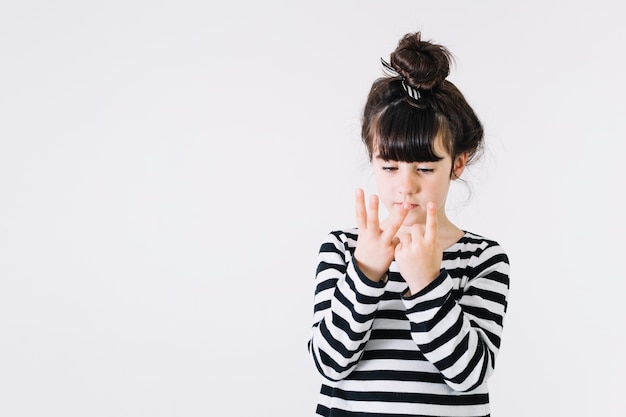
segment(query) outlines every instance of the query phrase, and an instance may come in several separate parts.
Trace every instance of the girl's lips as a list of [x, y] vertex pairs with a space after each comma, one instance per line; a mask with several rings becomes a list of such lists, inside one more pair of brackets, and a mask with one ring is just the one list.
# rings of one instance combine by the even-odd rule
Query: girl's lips
[[[412, 210], [420, 206], [418, 204], [408, 203], [410, 204], [410, 208], [408, 209]], [[398, 203], [394, 203], [394, 205], [398, 206], [400, 208], [402, 207], [404, 203], [402, 202]]]

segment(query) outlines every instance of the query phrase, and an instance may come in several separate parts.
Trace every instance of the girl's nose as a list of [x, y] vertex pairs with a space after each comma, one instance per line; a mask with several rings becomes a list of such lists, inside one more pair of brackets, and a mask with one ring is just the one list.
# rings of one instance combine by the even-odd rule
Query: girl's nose
[[411, 195], [417, 193], [419, 189], [418, 177], [415, 172], [406, 171], [401, 173], [398, 177], [398, 192], [404, 195]]

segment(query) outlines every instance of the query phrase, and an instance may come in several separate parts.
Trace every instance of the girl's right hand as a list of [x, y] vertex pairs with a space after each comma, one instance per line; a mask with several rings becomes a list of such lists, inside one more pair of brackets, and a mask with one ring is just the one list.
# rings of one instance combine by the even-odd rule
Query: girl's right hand
[[355, 195], [356, 215], [357, 226], [359, 231], [354, 258], [360, 270], [372, 281], [379, 281], [385, 276], [390, 265], [394, 258], [395, 247], [400, 242], [396, 235], [409, 211], [410, 205], [403, 205], [397, 212], [393, 213], [388, 229], [381, 229], [379, 219], [379, 200], [377, 195], [370, 196], [368, 209], [366, 209], [364, 191], [358, 188]]

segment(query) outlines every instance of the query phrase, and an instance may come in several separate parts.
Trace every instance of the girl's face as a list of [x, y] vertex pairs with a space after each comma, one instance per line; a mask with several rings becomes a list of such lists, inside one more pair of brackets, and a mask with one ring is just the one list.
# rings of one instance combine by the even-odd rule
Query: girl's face
[[451, 179], [451, 175], [456, 178], [460, 176], [465, 166], [466, 155], [457, 156], [453, 169], [453, 161], [443, 146], [441, 138], [437, 138], [434, 149], [436, 154], [444, 158], [436, 162], [416, 162], [386, 161], [379, 157], [378, 152], [374, 152], [372, 162], [379, 198], [389, 213], [393, 213], [399, 209], [403, 202], [411, 203], [412, 207], [403, 224], [405, 226], [410, 226], [414, 224], [425, 224], [427, 202], [436, 202], [439, 218], [445, 218], [445, 204]]

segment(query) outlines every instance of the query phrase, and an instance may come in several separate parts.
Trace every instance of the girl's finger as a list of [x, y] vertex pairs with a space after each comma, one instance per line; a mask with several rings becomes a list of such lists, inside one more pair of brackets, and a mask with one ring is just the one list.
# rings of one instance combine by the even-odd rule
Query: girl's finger
[[408, 247], [410, 246], [413, 241], [413, 237], [411, 233], [405, 233], [401, 235], [399, 235], [399, 239], [402, 245]]
[[428, 241], [432, 241], [437, 239], [438, 235], [438, 226], [437, 207], [434, 202], [429, 202], [427, 205], [426, 222], [425, 227], [424, 238]]
[[379, 205], [379, 200], [377, 195], [371, 195], [369, 199], [369, 210], [367, 213], [367, 227], [375, 230], [379, 228], [379, 211], [378, 213]]
[[416, 224], [415, 224], [410, 227], [409, 231], [413, 240], [422, 241], [425, 237], [425, 229], [424, 225]]
[[364, 191], [360, 188], [355, 191], [355, 210], [357, 227], [360, 229], [365, 229], [366, 227], [367, 212], [365, 206]]
[[410, 203], [404, 203], [397, 212], [392, 215], [391, 220], [388, 228], [384, 232], [384, 236], [388, 239], [392, 239], [396, 234], [402, 225], [404, 221], [410, 210]]

